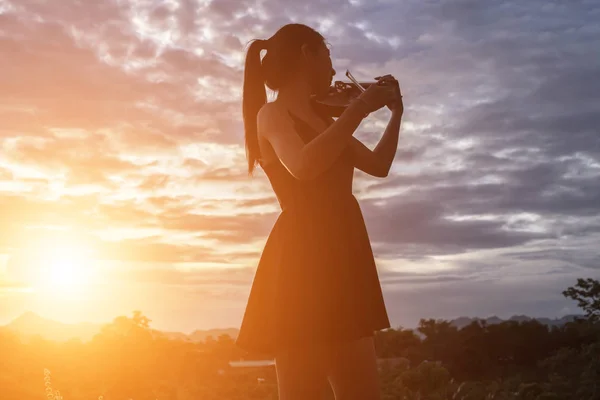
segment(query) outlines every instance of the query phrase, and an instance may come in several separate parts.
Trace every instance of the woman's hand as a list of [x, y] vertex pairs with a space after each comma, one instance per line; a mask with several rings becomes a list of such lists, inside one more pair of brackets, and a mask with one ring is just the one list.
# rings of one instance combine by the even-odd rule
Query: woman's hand
[[395, 113], [402, 115], [404, 110], [402, 96], [400, 88], [399, 83], [392, 75], [388, 74], [389, 75], [380, 76], [375, 78], [378, 82], [384, 85], [393, 87], [394, 97], [393, 101], [387, 105], [390, 110]]
[[368, 108], [367, 113], [371, 113], [377, 110], [396, 101], [397, 96], [393, 86], [387, 83], [379, 82], [377, 84], [371, 85], [362, 93], [357, 98], [357, 100], [364, 102]]

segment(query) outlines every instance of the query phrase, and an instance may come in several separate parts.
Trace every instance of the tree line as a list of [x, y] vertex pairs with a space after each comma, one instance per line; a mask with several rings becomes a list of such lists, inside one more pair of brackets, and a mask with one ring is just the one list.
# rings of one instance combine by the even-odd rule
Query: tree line
[[[484, 400], [546, 400], [550, 399], [589, 400], [600, 399], [600, 281], [589, 279], [578, 279], [575, 285], [566, 289], [562, 294], [575, 301], [584, 313], [574, 321], [558, 326], [549, 326], [536, 321], [507, 321], [491, 325], [478, 319], [461, 329], [444, 320], [422, 319], [415, 330], [398, 328], [377, 332], [376, 347], [381, 363], [380, 374], [384, 400]], [[273, 366], [250, 368], [234, 368], [228, 364], [233, 360], [262, 358], [255, 354], [247, 354], [236, 347], [232, 337], [225, 335], [195, 343], [166, 337], [150, 328], [150, 320], [137, 310], [132, 316], [118, 316], [90, 341], [51, 342], [38, 336], [25, 340], [16, 333], [5, 329], [0, 329], [0, 398], [13, 400], [129, 400], [186, 400], [190, 399], [223, 400], [277, 400], [276, 372]]]

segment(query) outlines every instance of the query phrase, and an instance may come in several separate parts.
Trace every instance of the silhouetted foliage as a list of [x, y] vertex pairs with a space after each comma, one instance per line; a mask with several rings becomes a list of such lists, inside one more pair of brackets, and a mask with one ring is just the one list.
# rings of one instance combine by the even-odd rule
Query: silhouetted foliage
[[587, 319], [591, 322], [600, 322], [600, 282], [590, 278], [585, 279], [578, 279], [576, 285], [567, 289], [563, 293], [563, 295], [577, 301], [579, 306], [585, 311]]
[[[492, 324], [477, 320], [459, 329], [447, 321], [423, 319], [415, 331], [401, 328], [377, 332], [376, 345], [380, 360], [380, 374], [384, 400], [400, 399], [411, 400], [483, 400], [544, 400], [555, 399], [584, 400], [600, 399], [600, 326], [598, 322], [598, 282], [592, 279], [580, 280], [562, 294], [577, 301], [585, 312], [585, 317], [559, 326], [547, 326], [535, 320], [521, 321], [508, 321]], [[37, 400], [50, 398], [47, 394], [59, 390], [63, 400], [93, 400], [102, 396], [102, 400], [172, 400], [199, 399], [216, 400], [277, 399], [277, 383], [274, 366], [239, 368], [231, 367], [229, 361], [257, 359], [259, 355], [248, 354], [238, 349], [230, 336], [207, 337], [203, 342], [170, 339], [150, 327], [151, 321], [138, 310], [130, 317], [118, 316], [90, 341], [71, 340], [63, 343], [48, 341], [39, 336], [25, 338], [5, 328], [0, 330], [0, 399]]]

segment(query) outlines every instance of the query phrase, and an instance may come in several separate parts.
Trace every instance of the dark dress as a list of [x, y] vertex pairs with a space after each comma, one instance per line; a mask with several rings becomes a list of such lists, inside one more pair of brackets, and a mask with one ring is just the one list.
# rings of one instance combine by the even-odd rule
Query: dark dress
[[[352, 190], [354, 167], [352, 151], [349, 146], [327, 171], [314, 180], [302, 181], [295, 179], [279, 161], [263, 167], [282, 209], [265, 244], [254, 278], [236, 344], [244, 350], [274, 357], [278, 351], [298, 346], [354, 339], [372, 335], [375, 331], [390, 327], [371, 246], [361, 210]], [[297, 132], [306, 144], [320, 133], [291, 113]], [[322, 116], [329, 125], [332, 118]]]

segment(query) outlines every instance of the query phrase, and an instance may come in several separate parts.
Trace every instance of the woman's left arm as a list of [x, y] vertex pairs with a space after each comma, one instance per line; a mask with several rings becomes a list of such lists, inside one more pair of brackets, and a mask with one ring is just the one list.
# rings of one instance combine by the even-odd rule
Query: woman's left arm
[[402, 117], [402, 113], [394, 110], [382, 137], [374, 150], [371, 150], [356, 138], [351, 141], [354, 155], [355, 168], [375, 177], [387, 177], [390, 170], [396, 153], [398, 144], [399, 134]]
[[391, 117], [381, 139], [373, 151], [372, 151], [356, 138], [353, 138], [351, 143], [354, 155], [355, 167], [360, 170], [370, 175], [377, 177], [385, 177], [388, 175], [394, 160], [397, 148], [401, 123], [404, 109], [402, 97], [397, 80], [390, 75], [381, 78], [396, 86], [396, 101], [389, 107], [392, 111]]

